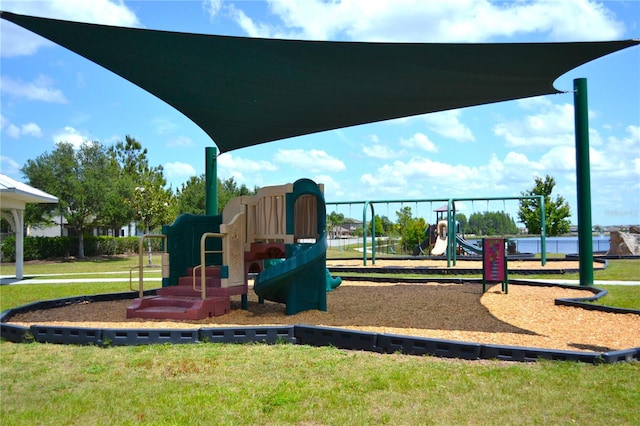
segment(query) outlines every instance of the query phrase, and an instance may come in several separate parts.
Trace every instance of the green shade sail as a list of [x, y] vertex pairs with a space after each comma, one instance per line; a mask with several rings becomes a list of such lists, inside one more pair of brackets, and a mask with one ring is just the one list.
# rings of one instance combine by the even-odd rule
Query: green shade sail
[[408, 116], [541, 95], [558, 93], [552, 82], [566, 72], [589, 61], [639, 43], [635, 40], [604, 42], [481, 44], [378, 43], [309, 41], [251, 38], [194, 34], [108, 26], [40, 18], [2, 12], [1, 17], [65, 47], [119, 75], [173, 106], [204, 130], [223, 152], [276, 140], [338, 128]]

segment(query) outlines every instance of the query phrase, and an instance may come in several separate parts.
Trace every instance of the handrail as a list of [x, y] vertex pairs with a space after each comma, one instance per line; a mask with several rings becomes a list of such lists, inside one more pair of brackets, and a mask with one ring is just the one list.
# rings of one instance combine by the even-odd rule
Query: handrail
[[195, 266], [192, 269], [192, 287], [194, 291], [198, 291], [199, 290], [196, 285], [196, 271], [203, 266], [200, 264]]
[[[162, 238], [164, 247], [164, 253], [168, 253], [167, 240], [167, 236], [162, 234], [145, 234], [140, 237], [139, 242], [139, 248], [138, 252], [139, 256], [139, 263], [138, 267], [139, 271], [139, 297], [142, 298], [144, 293], [144, 289], [143, 282], [144, 278], [143, 267], [143, 260], [144, 240], [152, 238]], [[130, 287], [132, 290], [132, 282], [131, 269], [130, 272]]]
[[129, 283], [129, 287], [130, 291], [135, 291], [137, 290], [133, 288], [133, 280], [132, 271], [137, 268], [138, 268], [138, 266], [134, 266], [129, 268], [129, 277], [130, 279]]
[[202, 234], [200, 244], [201, 263], [193, 268], [192, 282], [194, 290], [196, 290], [195, 281], [195, 272], [197, 268], [202, 268], [201, 277], [201, 297], [203, 300], [206, 299], [206, 254], [223, 254], [224, 258], [224, 250], [205, 250], [207, 238], [221, 238], [221, 239], [226, 237], [226, 233], [219, 233], [207, 232]]

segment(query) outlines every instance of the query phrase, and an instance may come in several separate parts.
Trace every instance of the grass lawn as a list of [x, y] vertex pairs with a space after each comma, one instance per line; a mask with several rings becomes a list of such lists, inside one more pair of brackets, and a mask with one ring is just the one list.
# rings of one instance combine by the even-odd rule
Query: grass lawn
[[0, 343], [2, 361], [0, 368], [2, 425], [63, 424], [349, 424], [359, 425], [380, 424], [604, 424], [635, 425], [640, 407], [640, 363], [593, 365], [566, 362], [512, 363], [493, 361], [472, 362], [411, 356], [389, 355], [292, 345], [233, 345], [205, 344], [98, 348], [37, 344]]
[[[163, 345], [100, 348], [43, 344], [15, 344], [2, 341], [0, 345], [0, 421], [1, 425], [64, 424], [468, 424], [544, 424], [635, 425], [640, 411], [640, 362], [599, 365], [565, 362], [512, 363], [496, 361], [464, 361], [412, 356], [390, 355], [293, 345], [221, 345], [217, 344]], [[0, 306], [4, 309], [33, 301], [59, 298], [74, 295], [127, 291], [129, 283], [90, 283], [48, 284], [0, 286]], [[25, 274], [44, 280], [51, 274], [72, 273], [76, 278], [114, 271], [127, 274], [130, 267], [138, 264], [136, 259], [25, 265]], [[629, 303], [640, 309], [637, 286], [607, 286], [617, 306]], [[637, 265], [621, 262], [617, 276], [635, 276], [626, 269], [637, 269]], [[145, 271], [152, 276], [160, 272]]]

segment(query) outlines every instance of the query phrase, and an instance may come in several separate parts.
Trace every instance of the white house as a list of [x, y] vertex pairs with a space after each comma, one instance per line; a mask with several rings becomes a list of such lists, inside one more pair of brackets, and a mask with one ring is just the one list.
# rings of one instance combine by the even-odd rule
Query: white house
[[17, 279], [22, 279], [24, 272], [23, 266], [24, 258], [24, 212], [27, 203], [58, 203], [58, 198], [52, 195], [23, 183], [15, 180], [4, 175], [0, 174], [0, 213], [3, 219], [7, 221], [13, 230], [16, 236], [16, 258], [15, 267]]

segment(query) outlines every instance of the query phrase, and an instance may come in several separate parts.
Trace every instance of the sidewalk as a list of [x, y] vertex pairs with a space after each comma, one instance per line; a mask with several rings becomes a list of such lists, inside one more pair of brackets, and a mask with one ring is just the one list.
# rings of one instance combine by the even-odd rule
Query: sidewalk
[[[33, 276], [26, 276], [19, 280], [14, 276], [6, 275], [0, 276], [0, 285], [14, 285], [37, 284], [59, 284], [82, 283], [129, 282], [130, 278], [127, 276], [126, 278], [108, 277], [106, 275], [120, 275], [129, 274], [129, 271], [119, 271], [115, 272], [80, 273], [66, 274], [45, 274], [37, 275], [37, 279]], [[67, 275], [71, 275], [75, 276], [82, 275], [105, 275], [105, 279], [103, 278], [63, 278]], [[145, 277], [144, 282], [162, 282], [162, 277]], [[138, 283], [138, 275], [133, 275], [133, 282]], [[45, 277], [56, 277], [54, 278], [43, 278]], [[155, 270], [149, 270], [150, 273]]]

